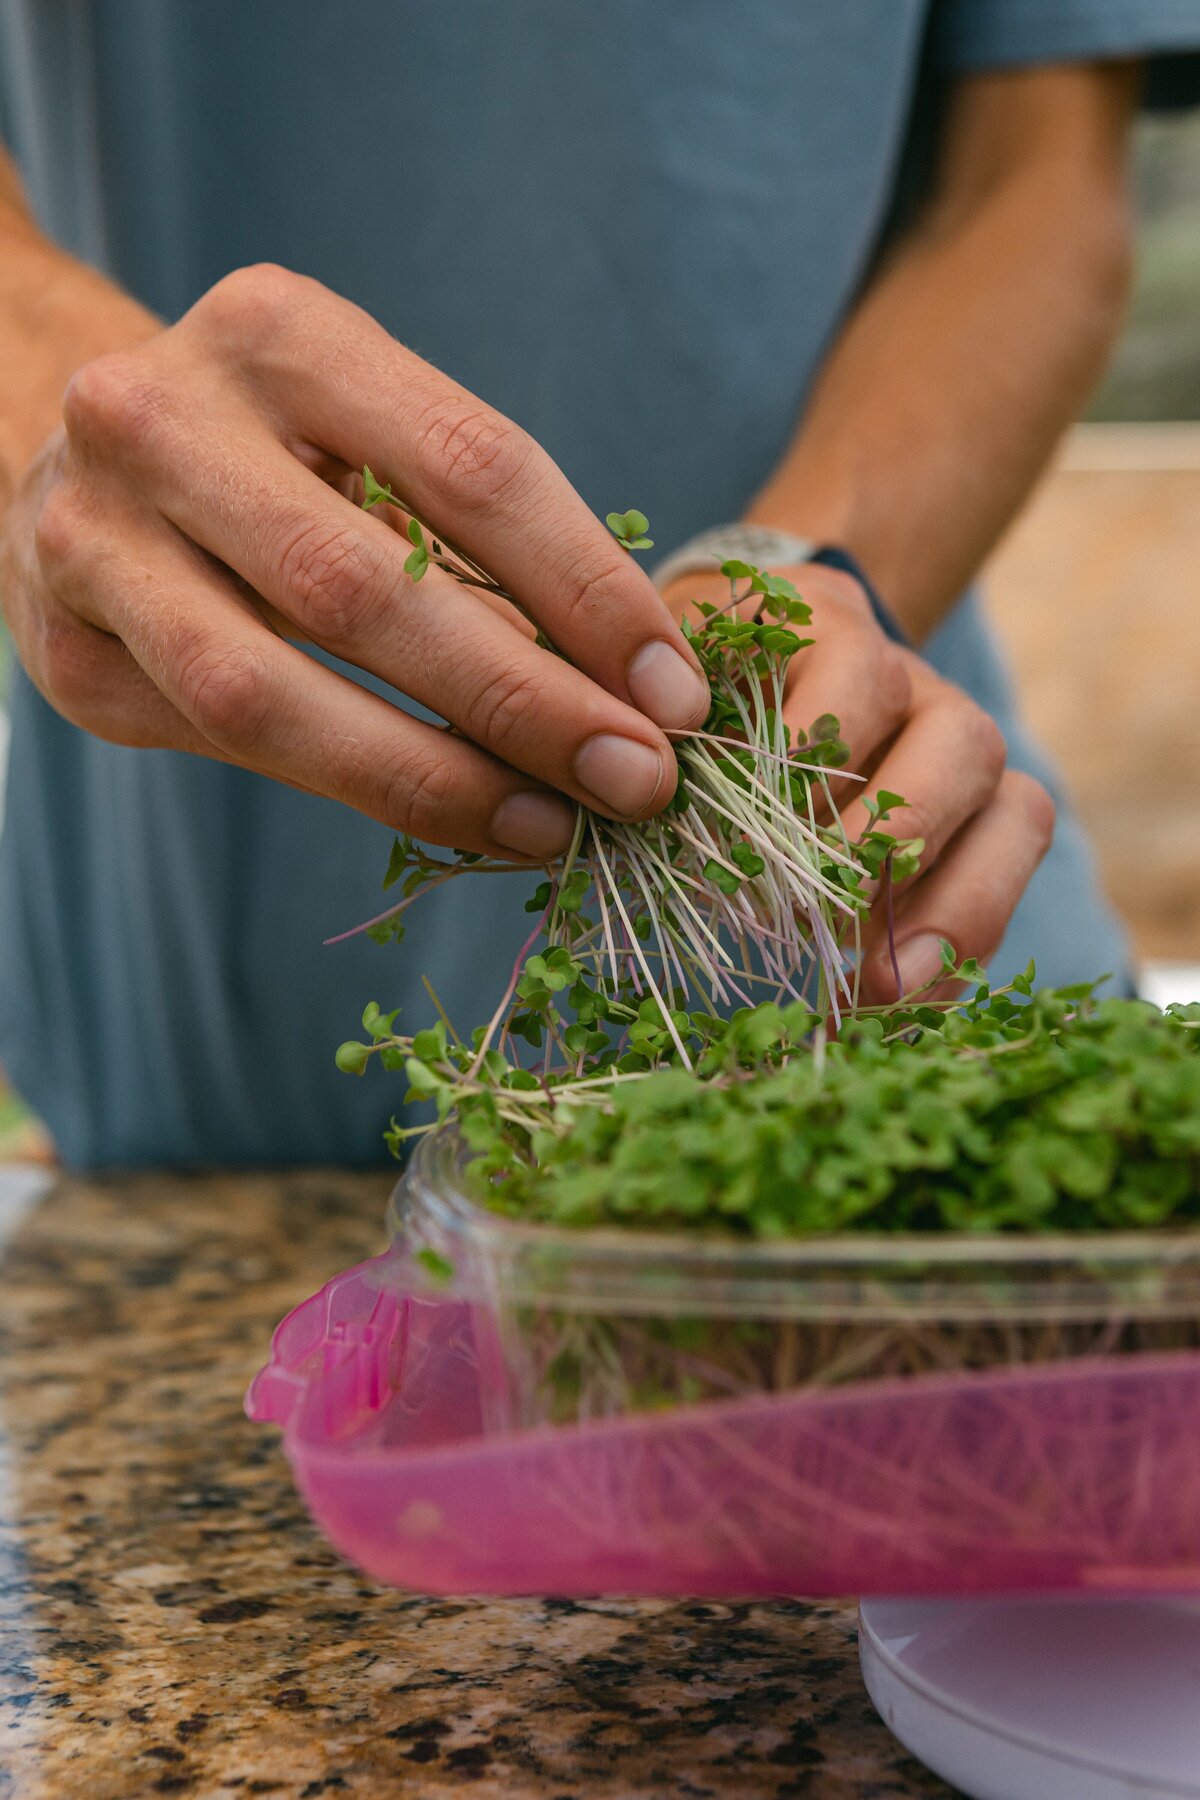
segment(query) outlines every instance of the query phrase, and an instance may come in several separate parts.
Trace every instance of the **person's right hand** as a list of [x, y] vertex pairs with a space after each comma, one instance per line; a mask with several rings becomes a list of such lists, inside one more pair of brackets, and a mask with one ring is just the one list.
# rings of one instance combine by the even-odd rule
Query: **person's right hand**
[[[550, 859], [569, 843], [576, 799], [614, 817], [647, 817], [672, 798], [677, 773], [665, 729], [698, 725], [708, 708], [708, 689], [684, 638], [649, 580], [582, 502], [553, 461], [521, 430], [396, 342], [368, 315], [311, 280], [267, 265], [224, 278], [178, 322], [138, 346], [83, 365], [63, 399], [64, 425], [36, 459], [5, 519], [0, 588], [21, 660], [44, 696], [71, 721], [114, 743], [183, 749], [224, 759], [349, 804], [399, 831], [469, 851]], [[418, 585], [403, 571], [409, 541], [347, 497], [364, 462], [513, 595], [571, 663], [540, 647], [507, 610], [432, 566]], [[308, 656], [287, 638], [304, 638], [399, 689], [449, 722], [450, 732], [417, 720]]]

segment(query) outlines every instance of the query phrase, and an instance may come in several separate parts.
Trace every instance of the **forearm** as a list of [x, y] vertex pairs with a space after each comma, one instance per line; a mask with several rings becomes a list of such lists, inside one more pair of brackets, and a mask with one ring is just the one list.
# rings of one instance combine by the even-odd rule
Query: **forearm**
[[923, 640], [957, 598], [1024, 499], [1065, 426], [1076, 416], [1105, 361], [1123, 312], [1130, 258], [1122, 146], [1137, 75], [1120, 69], [1053, 71], [965, 82], [948, 126], [943, 178], [927, 210], [870, 287], [830, 355], [788, 455], [750, 508], [749, 517], [843, 544], [859, 558], [915, 639]]
[[14, 167], [0, 154], [0, 364], [6, 372], [0, 386], [0, 509], [11, 495], [32, 457], [59, 420], [62, 391], [75, 369], [97, 355], [138, 342], [160, 328], [153, 316], [108, 280], [58, 249], [39, 232], [28, 212]]

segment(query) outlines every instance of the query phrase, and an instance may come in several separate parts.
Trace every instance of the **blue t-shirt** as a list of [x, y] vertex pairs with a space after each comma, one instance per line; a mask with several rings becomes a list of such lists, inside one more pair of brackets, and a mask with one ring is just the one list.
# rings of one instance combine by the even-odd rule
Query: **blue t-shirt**
[[[0, 0], [0, 115], [45, 228], [171, 318], [233, 266], [269, 258], [318, 277], [538, 437], [595, 509], [643, 507], [663, 552], [703, 526], [736, 516], [783, 452], [825, 350], [870, 266], [912, 142], [937, 105], [937, 79], [977, 68], [1138, 52], [1192, 52], [1200, 43], [1200, 0], [737, 0], [416, 0], [351, 9], [305, 0]], [[326, 950], [323, 938], [377, 911], [390, 834], [353, 812], [212, 761], [105, 745], [66, 723], [18, 678], [0, 875], [0, 1059], [76, 1166], [373, 1161], [397, 1091], [377, 1072], [358, 1082], [335, 1072], [331, 1054], [373, 996], [414, 1024], [428, 1015], [423, 972], [465, 1028], [489, 1014], [523, 928], [528, 881], [460, 883], [414, 910], [406, 944], [385, 950], [362, 938]], [[1035, 954], [1046, 980], [1077, 979], [1123, 964], [1122, 934], [1098, 896], [1079, 831], [1068, 814], [998, 958], [1005, 970]], [[1015, 722], [1005, 680], [974, 604], [967, 600], [927, 647], [932, 661], [989, 706], [1007, 730], [1014, 762], [1046, 773]]]

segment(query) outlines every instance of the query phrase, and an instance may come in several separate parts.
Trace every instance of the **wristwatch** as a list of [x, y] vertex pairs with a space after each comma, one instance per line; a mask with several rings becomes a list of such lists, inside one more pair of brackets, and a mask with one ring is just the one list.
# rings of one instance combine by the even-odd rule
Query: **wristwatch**
[[707, 529], [686, 541], [654, 567], [650, 576], [660, 590], [681, 577], [698, 573], [715, 574], [725, 561], [738, 560], [766, 569], [806, 563], [835, 568], [852, 576], [863, 589], [880, 629], [894, 642], [909, 648], [909, 639], [854, 555], [837, 545], [820, 545], [811, 540], [767, 526], [741, 522]]
[[734, 523], [707, 529], [689, 539], [657, 564], [651, 572], [651, 578], [660, 589], [684, 575], [716, 572], [726, 560], [741, 560], [760, 568], [769, 568], [811, 561], [817, 546], [813, 541], [769, 527], [746, 523]]

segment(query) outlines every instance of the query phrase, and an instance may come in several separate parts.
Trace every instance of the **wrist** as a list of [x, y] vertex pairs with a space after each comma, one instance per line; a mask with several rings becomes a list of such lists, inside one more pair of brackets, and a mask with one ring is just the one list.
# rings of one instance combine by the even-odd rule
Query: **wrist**
[[704, 530], [668, 554], [650, 572], [660, 591], [688, 577], [717, 575], [724, 563], [734, 561], [769, 570], [797, 569], [805, 565], [834, 569], [852, 578], [864, 593], [879, 628], [891, 641], [910, 648], [909, 636], [862, 564], [843, 544], [800, 536], [772, 525], [748, 519]]
[[776, 568], [807, 562], [816, 546], [812, 541], [771, 527], [736, 521], [710, 527], [693, 536], [656, 563], [650, 571], [652, 579], [661, 590], [687, 576], [718, 574], [725, 562], [737, 561], [763, 568]]
[[866, 571], [853, 554], [839, 545], [825, 544], [818, 547], [808, 561], [812, 564], [840, 570], [853, 578], [866, 596], [877, 624], [889, 639], [905, 648], [912, 648], [911, 638]]

